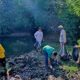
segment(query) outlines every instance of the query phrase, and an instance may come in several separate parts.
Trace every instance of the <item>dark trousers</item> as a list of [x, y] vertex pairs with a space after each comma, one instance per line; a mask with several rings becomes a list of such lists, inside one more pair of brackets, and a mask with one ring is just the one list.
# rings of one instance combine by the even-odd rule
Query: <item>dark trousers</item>
[[4, 68], [4, 70], [3, 74], [0, 75], [5, 76], [5, 80], [7, 80], [6, 73], [7, 72], [6, 67], [6, 62], [5, 58], [3, 58], [1, 59], [0, 57], [0, 66]]
[[48, 68], [48, 53], [46, 51], [42, 51], [44, 52], [45, 60], [45, 67]]
[[73, 49], [72, 56], [74, 61], [77, 61], [79, 56], [79, 49], [75, 47]]
[[2, 57], [2, 60], [0, 57], [0, 65], [3, 67], [5, 67], [6, 62], [4, 57], [3, 59]]

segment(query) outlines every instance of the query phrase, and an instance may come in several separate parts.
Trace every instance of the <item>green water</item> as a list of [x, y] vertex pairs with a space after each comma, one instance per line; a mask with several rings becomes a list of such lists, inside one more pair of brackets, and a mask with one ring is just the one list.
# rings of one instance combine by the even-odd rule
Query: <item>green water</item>
[[28, 37], [7, 37], [1, 38], [1, 42], [3, 45], [6, 51], [6, 56], [8, 57], [12, 56], [16, 56], [17, 54], [17, 56], [28, 52], [32, 50], [33, 48], [33, 39], [31, 37], [27, 36]]

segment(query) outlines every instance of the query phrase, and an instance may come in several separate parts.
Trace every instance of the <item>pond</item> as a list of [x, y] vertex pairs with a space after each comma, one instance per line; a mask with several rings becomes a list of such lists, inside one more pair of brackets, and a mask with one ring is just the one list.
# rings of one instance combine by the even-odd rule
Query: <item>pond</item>
[[33, 44], [34, 42], [32, 37], [30, 36], [27, 36], [23, 37], [3, 37], [1, 38], [1, 42], [4, 47], [6, 51], [6, 55], [7, 57], [16, 56], [17, 54], [17, 56], [28, 52], [32, 50], [33, 48]]

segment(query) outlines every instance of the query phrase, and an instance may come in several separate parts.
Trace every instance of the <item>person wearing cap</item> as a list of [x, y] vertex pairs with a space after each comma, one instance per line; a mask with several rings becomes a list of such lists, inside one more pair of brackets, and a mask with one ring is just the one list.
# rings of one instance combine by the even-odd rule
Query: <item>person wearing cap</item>
[[40, 27], [37, 29], [39, 30], [34, 33], [34, 37], [36, 41], [36, 43], [34, 45], [38, 51], [38, 49], [40, 49], [43, 38], [43, 33], [41, 28]]
[[51, 58], [53, 54], [58, 53], [54, 50], [56, 49], [48, 45], [47, 45], [43, 47], [43, 51], [45, 58], [45, 64], [46, 68], [52, 68], [51, 61], [50, 63], [50, 58]]
[[65, 31], [63, 26], [61, 25], [57, 27], [60, 29], [60, 39], [59, 37], [60, 46], [61, 50], [60, 48], [60, 55], [62, 58], [65, 54], [64, 48], [67, 41], [66, 38], [66, 31]]

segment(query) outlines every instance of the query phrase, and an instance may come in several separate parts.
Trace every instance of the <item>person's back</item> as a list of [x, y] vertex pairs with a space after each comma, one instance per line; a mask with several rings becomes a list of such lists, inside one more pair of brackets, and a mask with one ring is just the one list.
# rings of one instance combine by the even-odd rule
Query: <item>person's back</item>
[[49, 59], [51, 56], [53, 51], [54, 51], [56, 50], [52, 47], [48, 45], [47, 45], [43, 47], [43, 51], [46, 52], [47, 52]]
[[47, 45], [43, 47], [43, 51], [45, 58], [45, 67], [48, 68], [46, 69], [51, 68], [51, 64], [50, 59], [55, 50], [54, 48], [48, 45]]
[[1, 44], [0, 45], [0, 59], [6, 58], [5, 57], [5, 50]]

